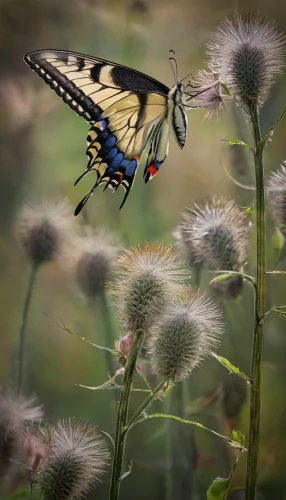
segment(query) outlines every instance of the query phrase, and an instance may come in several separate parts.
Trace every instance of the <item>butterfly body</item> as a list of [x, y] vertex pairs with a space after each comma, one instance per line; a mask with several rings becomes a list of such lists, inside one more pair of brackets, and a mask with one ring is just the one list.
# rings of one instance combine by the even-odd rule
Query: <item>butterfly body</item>
[[89, 159], [87, 169], [78, 180], [89, 172], [96, 171], [97, 179], [94, 186], [76, 208], [77, 215], [98, 185], [103, 184], [115, 191], [120, 185], [126, 190], [121, 209], [132, 187], [139, 163], [144, 163], [144, 179], [147, 183], [158, 171], [168, 153], [170, 128], [173, 129], [178, 144], [182, 148], [186, 142], [187, 124], [184, 86], [180, 81], [171, 89], [154, 79], [137, 71], [108, 61], [72, 52], [55, 50], [42, 50], [26, 54], [25, 61], [78, 115], [83, 117], [91, 126], [88, 135], [86, 153]]

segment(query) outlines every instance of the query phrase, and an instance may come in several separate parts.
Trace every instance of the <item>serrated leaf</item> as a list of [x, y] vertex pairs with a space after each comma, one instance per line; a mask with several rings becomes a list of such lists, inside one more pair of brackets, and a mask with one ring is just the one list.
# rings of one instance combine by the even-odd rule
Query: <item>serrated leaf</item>
[[227, 491], [229, 483], [229, 479], [220, 478], [216, 478], [212, 483], [207, 492], [207, 500], [224, 500], [225, 496], [227, 493]]
[[237, 367], [233, 365], [232, 364], [230, 361], [223, 357], [216, 355], [218, 354], [212, 353], [213, 357], [214, 357], [226, 368], [232, 373], [233, 373], [243, 379], [249, 383], [250, 383], [250, 380], [248, 376], [244, 373]]
[[132, 468], [132, 460], [129, 466], [128, 465], [129, 469], [129, 470], [122, 474], [119, 479], [120, 482], [129, 475], [130, 475]]
[[229, 145], [239, 145], [244, 147], [250, 150], [252, 150], [251, 146], [250, 146], [246, 143], [242, 141], [238, 140], [234, 138], [230, 138], [228, 139], [227, 140]]

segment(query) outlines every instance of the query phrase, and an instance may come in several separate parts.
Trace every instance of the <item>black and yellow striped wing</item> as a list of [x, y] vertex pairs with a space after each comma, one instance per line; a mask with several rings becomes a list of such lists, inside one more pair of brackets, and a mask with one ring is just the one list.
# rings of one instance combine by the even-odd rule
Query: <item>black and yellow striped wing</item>
[[168, 87], [146, 75], [126, 67], [103, 60], [72, 52], [55, 50], [42, 50], [26, 54], [25, 61], [78, 115], [86, 119], [91, 125], [88, 137], [87, 154], [89, 158], [87, 169], [81, 177], [91, 171], [97, 171], [97, 181], [91, 190], [76, 208], [77, 215], [97, 185], [104, 183], [115, 191], [121, 184], [126, 191], [122, 207], [133, 184], [136, 172], [142, 154], [146, 149], [147, 153], [144, 171], [144, 176], [146, 183], [158, 170], [160, 165], [165, 159], [168, 145], [169, 127], [167, 123], [168, 103]]

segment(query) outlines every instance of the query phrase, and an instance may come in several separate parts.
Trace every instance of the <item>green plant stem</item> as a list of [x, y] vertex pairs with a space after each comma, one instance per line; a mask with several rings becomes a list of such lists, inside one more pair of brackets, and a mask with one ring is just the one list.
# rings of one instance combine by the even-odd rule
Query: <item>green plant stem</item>
[[136, 423], [136, 422], [143, 412], [151, 403], [157, 394], [165, 384], [167, 384], [169, 380], [169, 377], [165, 377], [167, 378], [162, 379], [156, 387], [143, 402], [140, 406], [134, 413], [130, 419], [127, 426], [126, 430], [126, 434], [134, 423]]
[[38, 268], [37, 264], [33, 264], [30, 271], [30, 275], [28, 280], [28, 284], [24, 301], [20, 326], [19, 335], [18, 345], [16, 359], [16, 365], [15, 388], [17, 394], [21, 393], [23, 382], [23, 377], [24, 355], [25, 335], [26, 331], [27, 319], [30, 306], [31, 302], [32, 294], [35, 282], [35, 280]]
[[121, 473], [125, 442], [126, 432], [126, 428], [130, 398], [130, 393], [132, 386], [133, 376], [135, 371], [137, 358], [144, 339], [144, 332], [140, 330], [136, 333], [131, 350], [129, 354], [123, 380], [123, 386], [118, 410], [116, 430], [115, 445], [112, 467], [112, 473], [109, 500], [118, 500], [121, 480]]
[[256, 277], [257, 291], [255, 295], [252, 360], [250, 415], [249, 440], [247, 467], [246, 494], [246, 500], [254, 500], [256, 491], [258, 454], [259, 442], [260, 418], [261, 367], [263, 350], [264, 322], [259, 320], [265, 314], [265, 295], [266, 273], [266, 234], [265, 211], [264, 177], [263, 154], [263, 144], [261, 136], [258, 111], [256, 106], [251, 106], [250, 111], [251, 121], [254, 144], [254, 155], [256, 186], [256, 220], [257, 242], [257, 258]]

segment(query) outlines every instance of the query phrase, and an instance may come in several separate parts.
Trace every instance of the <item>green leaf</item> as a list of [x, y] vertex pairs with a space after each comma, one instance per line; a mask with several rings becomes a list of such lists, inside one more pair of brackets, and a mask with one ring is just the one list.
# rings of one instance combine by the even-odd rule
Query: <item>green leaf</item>
[[265, 136], [262, 141], [264, 145], [273, 133], [277, 125], [282, 121], [286, 114], [286, 106], [284, 106], [281, 112], [273, 126], [271, 126], [269, 130]]
[[96, 348], [101, 350], [105, 350], [113, 354], [113, 355], [117, 355], [117, 353], [116, 351], [106, 347], [98, 345], [92, 342], [85, 337], [76, 334], [66, 327], [62, 320], [61, 319], [61, 324], [60, 324], [47, 314], [48, 313], [43, 312], [58, 328], [72, 335], [77, 337], [77, 338], [86, 342], [90, 345]]
[[109, 441], [110, 440], [114, 450], [115, 447], [115, 443], [114, 440], [110, 434], [102, 430], [99, 430], [99, 432], [107, 437], [108, 437]]
[[230, 438], [231, 440], [236, 442], [237, 443], [241, 446], [244, 446], [245, 444], [245, 436], [241, 431], [233, 429], [230, 434]]
[[252, 151], [252, 147], [242, 141], [238, 140], [234, 138], [230, 138], [228, 139], [227, 140], [228, 144], [231, 145], [239, 145], [244, 147]]
[[222, 273], [224, 274], [220, 274], [211, 280], [210, 283], [211, 284], [219, 282], [226, 280], [231, 277], [231, 274], [229, 273]]
[[249, 383], [250, 383], [250, 381], [249, 377], [245, 374], [237, 367], [233, 365], [225, 358], [217, 355], [218, 354], [212, 353], [213, 357], [214, 357], [226, 368], [232, 373], [233, 373], [243, 379]]
[[256, 210], [255, 207], [245, 206], [243, 207], [242, 208], [246, 211], [244, 212], [248, 215], [254, 215], [256, 214]]
[[280, 308], [274, 308], [274, 311], [278, 313], [280, 315], [284, 317], [286, 317], [286, 311], [280, 310], [278, 309]]
[[229, 479], [217, 478], [212, 482], [212, 483], [207, 492], [207, 500], [224, 500], [225, 496], [227, 493], [227, 491], [229, 483]]
[[168, 414], [162, 414], [156, 413], [154, 414], [148, 415], [140, 420], [136, 420], [133, 424], [131, 424], [127, 431], [128, 433], [136, 424], [144, 422], [149, 419], [160, 418], [166, 418], [176, 420], [182, 423], [190, 424], [202, 428], [223, 439], [227, 440], [230, 445], [236, 448], [238, 448], [242, 451], [246, 451], [246, 448], [239, 445], [239, 447], [237, 441], [232, 440], [232, 439], [204, 426], [204, 425], [196, 421], [187, 420], [180, 417]]
[[255, 280], [253, 277], [242, 272], [234, 271], [228, 271], [222, 270], [220, 271], [213, 271], [213, 273], [219, 273], [214, 279], [210, 281], [210, 284], [221, 281], [225, 280], [232, 276], [240, 276], [244, 279], [252, 284], [255, 289], [256, 289], [256, 285]]

